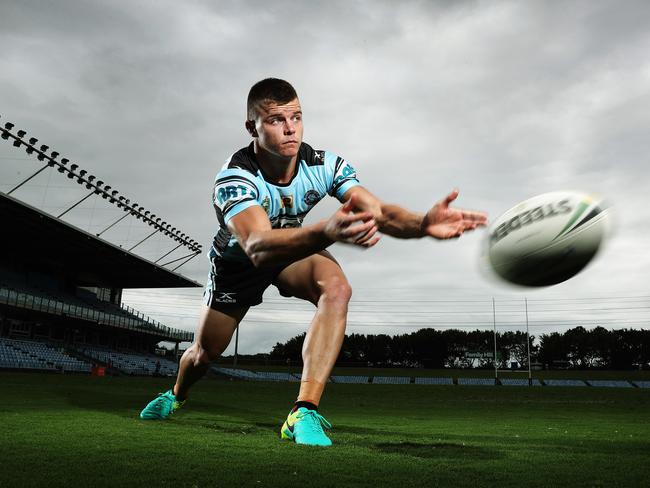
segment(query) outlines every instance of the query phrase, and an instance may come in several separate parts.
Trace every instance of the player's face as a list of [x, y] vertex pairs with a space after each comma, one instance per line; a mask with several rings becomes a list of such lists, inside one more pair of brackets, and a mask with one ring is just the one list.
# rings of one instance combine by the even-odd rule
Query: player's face
[[255, 131], [252, 135], [258, 138], [258, 144], [266, 150], [280, 157], [291, 158], [297, 155], [303, 136], [303, 126], [301, 106], [297, 98], [286, 104], [280, 105], [273, 103], [264, 104], [257, 109], [257, 116], [254, 121]]

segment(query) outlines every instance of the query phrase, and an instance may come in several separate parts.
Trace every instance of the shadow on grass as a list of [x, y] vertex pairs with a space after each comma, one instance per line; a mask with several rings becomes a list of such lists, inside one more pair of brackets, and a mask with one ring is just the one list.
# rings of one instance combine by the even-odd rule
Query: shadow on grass
[[251, 422], [239, 422], [229, 421], [227, 422], [209, 422], [201, 424], [202, 427], [213, 431], [228, 434], [248, 434], [263, 433], [279, 431], [281, 424], [273, 423]]
[[400, 442], [398, 443], [380, 443], [372, 445], [373, 448], [382, 452], [390, 454], [395, 454], [420, 458], [443, 458], [454, 459], [477, 460], [492, 460], [504, 458], [504, 454], [498, 451], [475, 446], [470, 446], [461, 444], [447, 443], [422, 443]]
[[[334, 431], [340, 433], [362, 435], [381, 435], [385, 434], [385, 430], [374, 428], [363, 427], [347, 425], [337, 424], [334, 427]], [[394, 434], [398, 434], [399, 432], [393, 431]], [[399, 434], [403, 434], [400, 431]]]

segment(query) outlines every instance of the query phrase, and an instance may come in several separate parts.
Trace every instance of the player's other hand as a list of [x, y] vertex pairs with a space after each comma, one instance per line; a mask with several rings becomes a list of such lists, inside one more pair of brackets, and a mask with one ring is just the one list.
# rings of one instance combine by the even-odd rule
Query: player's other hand
[[483, 212], [452, 208], [449, 206], [458, 196], [459, 192], [456, 188], [442, 200], [434, 205], [425, 215], [422, 224], [422, 230], [424, 234], [438, 239], [447, 239], [460, 237], [464, 232], [474, 230], [475, 228], [487, 225], [487, 215]]
[[380, 235], [378, 231], [377, 223], [370, 212], [354, 212], [357, 207], [356, 196], [353, 194], [348, 201], [339, 208], [336, 213], [327, 220], [324, 230], [326, 236], [331, 240], [355, 245], [367, 248], [374, 246], [380, 239]]

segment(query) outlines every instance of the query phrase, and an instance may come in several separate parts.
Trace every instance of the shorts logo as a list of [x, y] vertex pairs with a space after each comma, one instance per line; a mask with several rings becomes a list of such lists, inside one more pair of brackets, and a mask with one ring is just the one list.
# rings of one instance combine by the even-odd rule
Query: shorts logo
[[312, 206], [319, 202], [321, 198], [321, 196], [318, 191], [314, 190], [310, 190], [306, 192], [306, 193], [303, 200], [306, 205], [311, 206]]
[[285, 208], [293, 208], [294, 201], [294, 197], [293, 195], [290, 195], [286, 196], [281, 196], [282, 207]]
[[236, 303], [236, 299], [232, 296], [236, 294], [234, 292], [217, 292], [217, 296], [215, 297], [214, 301], [222, 303]]

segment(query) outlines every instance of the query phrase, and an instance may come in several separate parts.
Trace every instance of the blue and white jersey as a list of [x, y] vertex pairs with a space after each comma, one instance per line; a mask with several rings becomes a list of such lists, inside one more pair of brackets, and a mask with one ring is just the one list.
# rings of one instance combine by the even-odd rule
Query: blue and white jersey
[[238, 151], [231, 156], [216, 177], [213, 192], [213, 202], [219, 224], [219, 229], [214, 238], [208, 258], [242, 261], [249, 260], [226, 225], [235, 215], [252, 206], [260, 206], [267, 214], [273, 228], [301, 227], [303, 221], [308, 212], [327, 194], [340, 200], [347, 190], [360, 184], [353, 167], [342, 158], [328, 151], [315, 150], [306, 143], [302, 143], [299, 149], [295, 173], [287, 184], [276, 184], [268, 182], [255, 156], [253, 142], [249, 146]]

